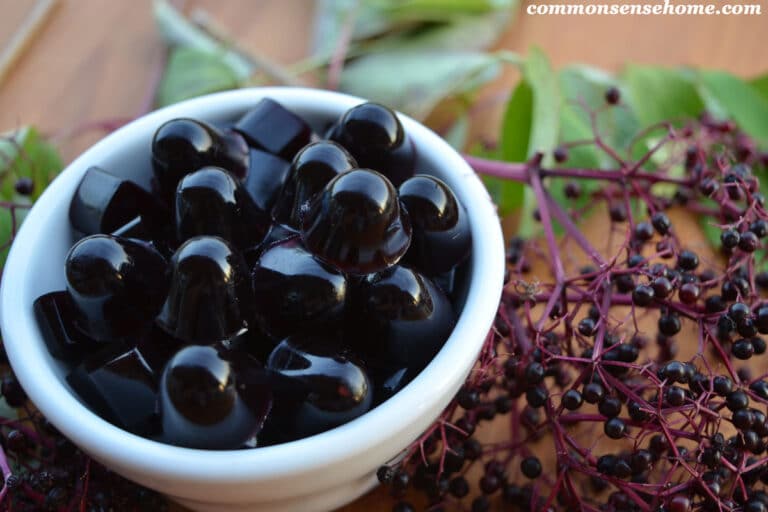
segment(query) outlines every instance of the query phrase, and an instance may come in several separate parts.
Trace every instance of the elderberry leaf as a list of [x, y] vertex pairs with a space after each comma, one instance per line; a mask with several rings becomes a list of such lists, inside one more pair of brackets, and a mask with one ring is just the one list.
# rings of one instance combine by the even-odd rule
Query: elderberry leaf
[[[533, 117], [533, 91], [527, 80], [521, 80], [513, 91], [507, 103], [504, 115], [502, 119], [501, 138], [498, 157], [506, 161], [519, 162], [525, 161], [528, 155], [528, 144]], [[499, 210], [500, 216], [505, 216], [519, 209], [523, 204], [525, 197], [525, 184], [489, 176], [484, 176], [483, 180]]]
[[723, 230], [712, 223], [713, 221], [711, 217], [705, 216], [699, 216], [699, 223], [705, 237], [713, 248], [718, 248], [721, 244], [720, 238]]
[[241, 54], [213, 36], [189, 20], [166, 0], [153, 0], [153, 15], [160, 35], [169, 46], [187, 48], [216, 56], [222, 63], [228, 67], [238, 80], [245, 80], [253, 75], [256, 70], [256, 66], [253, 60]]
[[348, 51], [349, 56], [381, 51], [402, 50], [419, 51], [423, 50], [464, 51], [484, 50], [490, 47], [507, 26], [517, 4], [518, 0], [406, 0], [397, 2], [338, 0], [319, 0], [316, 5], [313, 27], [312, 47], [314, 59], [327, 60], [338, 45], [339, 38], [347, 28], [348, 22], [353, 21], [351, 39]]
[[627, 85], [628, 101], [643, 126], [650, 126], [658, 123], [670, 121], [677, 124], [693, 117], [697, 117], [704, 109], [704, 104], [694, 83], [678, 70], [651, 66], [629, 65], [621, 76]]
[[757, 140], [761, 146], [768, 146], [768, 99], [760, 95], [755, 89], [739, 78], [729, 73], [718, 71], [701, 71], [699, 74], [700, 84], [719, 104], [728, 117], [733, 119], [744, 131]]
[[458, 151], [463, 151], [464, 147], [466, 146], [469, 134], [469, 116], [465, 113], [458, 116], [449, 130], [445, 133], [443, 137], [452, 147]]
[[768, 74], [766, 74], [753, 79], [749, 83], [750, 86], [764, 98], [768, 100]]
[[439, 102], [451, 96], [467, 93], [496, 77], [500, 70], [500, 60], [496, 57], [485, 53], [428, 51], [416, 52], [398, 50], [367, 55], [354, 60], [345, 67], [341, 79], [340, 88], [345, 92], [377, 101], [404, 112], [418, 119], [422, 119], [430, 113]]
[[35, 186], [31, 197], [32, 201], [36, 200], [50, 181], [62, 170], [63, 164], [60, 155], [53, 145], [47, 142], [34, 127], [24, 126], [15, 131], [0, 137], [0, 176], [2, 180], [0, 187], [0, 195], [4, 200], [19, 202], [29, 202], [28, 198], [15, 194], [14, 185], [19, 178], [31, 178]]
[[223, 58], [221, 54], [217, 54], [185, 47], [176, 47], [172, 51], [163, 77], [159, 86], [156, 100], [157, 106], [164, 106], [201, 95], [239, 87], [240, 83], [235, 72]]
[[[40, 195], [48, 184], [63, 168], [62, 160], [57, 150], [39, 134], [34, 127], [26, 126], [0, 137], [0, 199], [20, 205], [31, 205]], [[27, 213], [28, 208], [18, 208], [12, 214], [9, 208], [0, 208], [0, 269], [4, 264], [15, 227], [17, 230]], [[21, 178], [30, 178], [34, 186], [31, 196], [20, 195], [15, 190], [15, 183]]]
[[[500, 142], [500, 155], [502, 159], [512, 162], [524, 162], [538, 152], [544, 154], [544, 165], [552, 165], [552, 152], [557, 145], [560, 122], [560, 91], [556, 74], [552, 69], [548, 59], [541, 50], [534, 48], [520, 64], [520, 70], [523, 76], [508, 102], [502, 123]], [[522, 191], [508, 194], [516, 200], [506, 204], [500, 204], [502, 214], [507, 210], [518, 207], [515, 203], [521, 203], [520, 222], [518, 232], [521, 237], [531, 237], [536, 226], [533, 220], [533, 211], [536, 206], [536, 199], [530, 187], [522, 187]]]

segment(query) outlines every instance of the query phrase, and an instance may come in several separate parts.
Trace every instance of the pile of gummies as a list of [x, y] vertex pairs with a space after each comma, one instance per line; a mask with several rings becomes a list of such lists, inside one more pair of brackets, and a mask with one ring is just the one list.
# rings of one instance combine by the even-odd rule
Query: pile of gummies
[[157, 128], [151, 144], [152, 181], [143, 187], [134, 176], [117, 174], [95, 166], [87, 169], [70, 203], [69, 218], [79, 238], [65, 257], [66, 289], [42, 295], [33, 305], [49, 352], [68, 367], [67, 382], [88, 407], [107, 421], [130, 432], [170, 444], [203, 449], [234, 449], [281, 443], [322, 432], [356, 418], [399, 391], [429, 363], [452, 332], [457, 316], [456, 289], [472, 246], [467, 213], [447, 184], [417, 167], [417, 148], [393, 111], [377, 103], [364, 103], [347, 110], [318, 136], [304, 119], [267, 97], [232, 124], [218, 127], [189, 117], [170, 120]]

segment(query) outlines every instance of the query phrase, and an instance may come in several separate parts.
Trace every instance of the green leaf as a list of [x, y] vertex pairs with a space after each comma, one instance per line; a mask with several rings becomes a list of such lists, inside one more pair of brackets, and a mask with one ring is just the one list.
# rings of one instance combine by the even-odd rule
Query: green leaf
[[214, 55], [235, 74], [238, 80], [245, 80], [252, 76], [256, 69], [254, 61], [224, 44], [188, 20], [166, 0], [153, 0], [153, 12], [156, 24], [161, 35], [169, 46], [183, 47]]
[[627, 85], [628, 99], [642, 126], [649, 126], [664, 121], [678, 122], [689, 118], [698, 116], [704, 109], [704, 104], [694, 83], [685, 76], [682, 71], [657, 67], [629, 65], [623, 74], [624, 81]]
[[712, 218], [708, 216], [699, 216], [699, 223], [703, 233], [713, 248], [719, 248], [721, 243], [720, 238], [722, 231], [720, 228], [712, 224]]
[[445, 133], [444, 138], [452, 147], [458, 151], [463, 151], [467, 143], [469, 132], [469, 117], [466, 112], [465, 112], [458, 116], [449, 130]]
[[0, 174], [2, 181], [0, 188], [0, 196], [3, 200], [21, 203], [30, 203], [29, 198], [17, 195], [14, 189], [15, 182], [20, 178], [24, 177], [31, 178], [34, 184], [34, 191], [31, 199], [36, 200], [48, 184], [63, 168], [62, 160], [57, 150], [41, 136], [35, 128], [30, 126], [25, 126], [12, 133], [0, 138]]
[[[499, 153], [503, 160], [521, 162], [526, 161], [537, 152], [544, 152], [546, 161], [550, 161], [552, 150], [557, 146], [560, 111], [560, 96], [557, 78], [544, 54], [539, 50], [533, 49], [521, 65], [523, 78], [509, 99], [502, 122]], [[499, 206], [502, 215], [521, 207], [519, 234], [525, 237], [531, 236], [534, 228], [532, 217], [535, 201], [531, 189], [518, 183], [508, 182], [498, 183], [494, 180], [486, 180], [486, 185], [490, 184], [489, 190]]]
[[699, 76], [701, 86], [711, 94], [722, 107], [727, 116], [731, 118], [745, 131], [754, 138], [762, 146], [768, 146], [768, 99], [764, 98], [752, 87], [742, 80], [731, 74], [719, 71], [700, 71]]
[[237, 75], [219, 55], [184, 47], [178, 47], [172, 50], [166, 70], [159, 87], [156, 101], [160, 107], [205, 94], [239, 87]]
[[533, 120], [533, 107], [534, 95], [532, 87], [527, 80], [521, 80], [514, 90], [507, 104], [502, 120], [500, 153], [503, 160], [514, 162], [524, 162], [529, 156], [529, 145]]
[[442, 21], [449, 20], [454, 17], [470, 14], [482, 14], [497, 10], [510, 8], [514, 2], [510, 0], [408, 0], [388, 1], [374, 0], [374, 3], [381, 5], [387, 14], [394, 19], [413, 21], [417, 20]]
[[761, 76], [756, 78], [755, 78], [749, 82], [749, 85], [759, 94], [768, 100], [768, 73]]
[[[56, 149], [42, 137], [36, 129], [28, 125], [0, 138], [0, 198], [4, 201], [22, 205], [29, 205], [36, 200], [54, 177], [60, 172], [63, 167], [62, 161]], [[9, 209], [0, 207], [0, 269], [4, 263], [9, 249], [6, 245], [11, 239], [13, 228], [13, 217]], [[31, 178], [34, 184], [34, 191], [31, 197], [23, 196], [16, 193], [14, 186], [17, 180], [22, 177]], [[27, 212], [26, 208], [17, 208], [14, 213], [17, 230], [22, 223]]]
[[332, 54], [338, 43], [338, 39], [343, 32], [343, 28], [351, 13], [355, 10], [352, 37], [352, 42], [381, 35], [392, 29], [393, 23], [380, 7], [369, 1], [351, 0], [318, 0], [315, 5], [315, 13], [311, 46], [313, 55], [317, 57], [327, 57]]
[[428, 115], [440, 101], [450, 96], [468, 92], [494, 78], [500, 70], [499, 60], [495, 56], [473, 52], [443, 52], [439, 51], [417, 52], [394, 51], [368, 55], [357, 59], [347, 65], [342, 74], [340, 88], [346, 92], [380, 102], [417, 118], [422, 119]]
[[[522, 80], [518, 84], [508, 100], [502, 122], [501, 135], [501, 143], [498, 156], [505, 161], [521, 162], [527, 160], [531, 127], [533, 119], [533, 90], [526, 80]], [[483, 178], [485, 185], [498, 208], [501, 216], [506, 216], [522, 207], [525, 197], [525, 184], [488, 176]]]

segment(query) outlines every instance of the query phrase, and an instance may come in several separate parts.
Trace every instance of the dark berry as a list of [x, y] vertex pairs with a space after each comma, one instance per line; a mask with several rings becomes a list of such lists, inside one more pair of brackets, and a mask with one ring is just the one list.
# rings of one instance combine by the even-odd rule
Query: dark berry
[[757, 328], [754, 321], [750, 318], [745, 318], [737, 323], [737, 331], [741, 336], [746, 337], [753, 337], [758, 333]]
[[598, 404], [598, 409], [600, 413], [608, 418], [612, 418], [617, 416], [620, 414], [622, 405], [620, 400], [615, 397], [607, 397]]
[[669, 313], [661, 316], [658, 321], [658, 327], [660, 332], [666, 336], [673, 336], [679, 332], [681, 328], [681, 323], [679, 317], [674, 313]]
[[681, 301], [687, 304], [691, 304], [696, 302], [700, 296], [701, 292], [700, 288], [697, 284], [693, 283], [686, 283], [682, 284], [678, 291], [678, 295]]
[[0, 384], [0, 391], [6, 402], [11, 407], [18, 408], [24, 406], [27, 400], [27, 396], [21, 385], [13, 374], [9, 374], [5, 376]]
[[749, 230], [753, 233], [759, 238], [764, 238], [768, 233], [768, 223], [764, 220], [760, 219], [750, 223]]
[[568, 148], [563, 146], [558, 146], [553, 153], [554, 160], [558, 163], [563, 163], [568, 160], [569, 153]]
[[383, 484], [389, 483], [392, 481], [395, 471], [392, 467], [384, 465], [378, 468], [376, 475], [379, 482]]
[[704, 178], [699, 184], [699, 189], [702, 194], [709, 197], [715, 194], [720, 187], [719, 183], [715, 180], [711, 178]]
[[607, 436], [613, 439], [620, 439], [625, 435], [626, 431], [626, 425], [622, 419], [616, 418], [609, 418], [604, 424], [604, 431]]
[[731, 392], [726, 395], [726, 405], [730, 411], [736, 411], [748, 407], [749, 403], [749, 399], [746, 393], [740, 390], [736, 390]]
[[746, 360], [750, 359], [754, 353], [754, 348], [752, 344], [749, 339], [741, 339], [732, 344], [731, 352], [736, 359]]
[[545, 370], [541, 363], [535, 362], [531, 362], [525, 367], [524, 375], [526, 383], [530, 386], [534, 386], [540, 383], [543, 379], [545, 374]]
[[733, 383], [731, 379], [725, 376], [716, 376], [713, 380], [713, 389], [718, 395], [722, 396], [726, 396], [733, 391]]
[[647, 222], [640, 222], [635, 226], [634, 235], [635, 239], [642, 241], [646, 241], [650, 240], [653, 236], [654, 230], [653, 226]]
[[750, 231], [746, 231], [741, 234], [738, 246], [743, 252], [751, 253], [757, 250], [760, 246], [760, 242], [758, 236], [754, 232]]
[[599, 403], [603, 398], [605, 393], [603, 388], [600, 384], [595, 382], [591, 382], [584, 386], [582, 394], [585, 401], [591, 404]]
[[645, 285], [637, 285], [632, 292], [632, 300], [635, 305], [643, 307], [650, 305], [653, 301], [655, 294], [654, 290], [651, 286]]
[[29, 196], [33, 194], [34, 190], [34, 182], [31, 178], [27, 177], [21, 177], [15, 182], [14, 187], [15, 191], [19, 194], [25, 196]]
[[521, 462], [520, 467], [521, 471], [527, 478], [534, 479], [541, 475], [542, 467], [541, 463], [537, 457], [531, 456], [524, 458]]
[[468, 495], [470, 490], [469, 485], [467, 481], [464, 477], [460, 476], [452, 479], [449, 484], [449, 491], [454, 497], [458, 498], [462, 498]]
[[660, 235], [666, 235], [669, 231], [671, 227], [671, 222], [668, 216], [663, 212], [658, 212], [653, 214], [651, 218], [651, 222], [653, 226]]
[[739, 429], [743, 430], [751, 428], [755, 420], [754, 414], [751, 410], [747, 409], [740, 409], [732, 413], [731, 420], [735, 427]]
[[609, 211], [610, 218], [614, 222], [622, 222], [626, 221], [628, 216], [626, 208], [623, 203], [615, 203], [610, 206]]
[[535, 387], [527, 390], [526, 393], [526, 399], [529, 406], [533, 408], [538, 408], [544, 406], [548, 397], [547, 389], [540, 387]]
[[683, 388], [676, 386], [672, 386], [667, 388], [665, 392], [665, 399], [668, 404], [675, 407], [682, 405], [685, 401], [685, 391]]
[[734, 321], [739, 322], [747, 318], [750, 314], [750, 308], [745, 304], [740, 302], [736, 302], [728, 308], [728, 314]]
[[669, 296], [672, 292], [674, 288], [670, 280], [666, 277], [661, 276], [657, 277], [652, 281], [651, 286], [653, 290], [656, 297], [663, 299]]
[[605, 101], [611, 105], [615, 105], [619, 103], [621, 96], [619, 89], [615, 87], [611, 87], [606, 90], [605, 95]]
[[726, 308], [726, 304], [721, 295], [713, 295], [708, 297], [705, 301], [705, 308], [708, 313], [715, 313], [724, 311]]
[[758, 337], [752, 337], [750, 340], [755, 354], [759, 355], [765, 353], [768, 347], [764, 338]]
[[471, 410], [478, 406], [480, 402], [480, 397], [478, 391], [473, 389], [463, 388], [457, 395], [456, 400], [459, 405], [466, 410]]
[[574, 389], [570, 389], [563, 394], [562, 401], [563, 405], [566, 409], [571, 410], [576, 410], [582, 405], [583, 401], [582, 395], [578, 391]]
[[699, 263], [699, 259], [697, 254], [689, 250], [682, 250], [678, 256], [677, 264], [679, 268], [690, 271], [694, 270], [698, 267]]
[[740, 236], [737, 230], [731, 229], [727, 229], [722, 232], [720, 238], [723, 247], [730, 249], [735, 248], [739, 244]]
[[590, 317], [586, 317], [580, 321], [577, 327], [579, 333], [585, 336], [593, 336], [596, 332], [597, 328], [596, 321]]

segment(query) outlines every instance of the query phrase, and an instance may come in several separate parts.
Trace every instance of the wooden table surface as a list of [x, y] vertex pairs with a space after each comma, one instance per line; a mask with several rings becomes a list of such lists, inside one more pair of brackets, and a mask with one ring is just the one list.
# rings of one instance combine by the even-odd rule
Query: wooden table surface
[[[50, 18], [0, 85], [0, 132], [33, 123], [47, 133], [58, 137], [65, 159], [70, 160], [102, 134], [91, 132], [73, 138], [63, 136], [73, 127], [96, 121], [134, 117], [142, 112], [151, 78], [162, 58], [164, 49], [153, 24], [150, 0], [60, 0]], [[557, 67], [578, 61], [617, 71], [627, 62], [701, 66], [725, 69], [747, 77], [768, 71], [768, 54], [765, 50], [765, 35], [768, 0], [746, 0], [762, 2], [763, 16], [660, 17], [597, 17], [527, 16], [522, 9], [498, 46], [523, 53], [533, 44], [543, 48]], [[288, 64], [299, 60], [306, 55], [314, 4], [308, 0], [187, 0], [186, 7], [203, 7], [246, 49], [259, 52], [278, 62]], [[0, 0], [0, 48], [9, 41], [18, 24], [32, 8], [35, 0]], [[379, 489], [346, 508], [346, 512], [391, 510], [391, 503]], [[489, 90], [497, 92], [507, 91], [517, 78], [510, 69]], [[487, 125], [490, 135], [496, 131], [498, 112], [491, 112]]]

